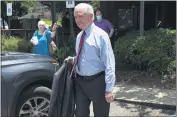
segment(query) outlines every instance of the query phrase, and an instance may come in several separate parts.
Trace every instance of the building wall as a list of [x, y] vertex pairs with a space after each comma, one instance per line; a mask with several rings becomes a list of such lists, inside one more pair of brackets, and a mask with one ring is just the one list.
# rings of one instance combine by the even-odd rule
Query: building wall
[[[101, 1], [100, 4], [101, 9], [103, 10], [103, 14], [105, 18], [107, 18], [114, 26], [116, 28], [120, 30], [124, 30], [123, 27], [128, 27], [129, 24], [129, 29], [135, 30], [139, 30], [140, 16], [140, 2], [138, 1]], [[144, 26], [145, 30], [148, 30], [152, 28], [156, 28], [158, 23], [161, 22], [159, 26], [160, 27], [171, 28], [176, 29], [176, 2], [174, 1], [150, 1], [145, 1], [145, 7], [144, 12], [145, 10], [144, 19]], [[131, 24], [133, 21], [133, 26], [131, 26]], [[124, 26], [121, 25], [125, 24], [124, 25]], [[124, 29], [127, 30], [127, 29], [128, 28]]]

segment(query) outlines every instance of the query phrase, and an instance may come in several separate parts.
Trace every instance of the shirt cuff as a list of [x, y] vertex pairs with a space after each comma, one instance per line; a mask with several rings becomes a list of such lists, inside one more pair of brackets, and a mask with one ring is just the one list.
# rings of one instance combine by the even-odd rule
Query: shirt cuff
[[107, 83], [106, 86], [106, 91], [109, 92], [113, 92], [114, 88], [114, 83]]
[[73, 66], [76, 59], [76, 56], [74, 57], [72, 57], [72, 64]]

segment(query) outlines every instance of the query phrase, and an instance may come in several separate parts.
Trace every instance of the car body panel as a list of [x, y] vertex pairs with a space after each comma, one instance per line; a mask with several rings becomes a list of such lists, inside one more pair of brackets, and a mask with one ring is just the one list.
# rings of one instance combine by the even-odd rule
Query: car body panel
[[55, 60], [49, 57], [31, 54], [25, 53], [17, 53], [9, 52], [7, 55], [3, 53], [4, 55], [3, 57], [2, 55], [1, 74], [4, 78], [4, 83], [7, 84], [7, 95], [9, 95], [5, 98], [8, 100], [8, 115], [6, 116], [14, 116], [15, 114], [15, 110], [18, 99], [22, 91], [25, 87], [34, 83], [35, 82], [45, 80], [50, 82], [48, 83], [52, 83], [53, 76], [55, 72], [56, 69], [54, 64], [50, 63], [53, 61], [57, 62]]
[[1, 116], [6, 116], [8, 112], [8, 100], [5, 98], [8, 97], [7, 92], [7, 90], [6, 85], [2, 76], [1, 77], [1, 110], [2, 108], [1, 112]]

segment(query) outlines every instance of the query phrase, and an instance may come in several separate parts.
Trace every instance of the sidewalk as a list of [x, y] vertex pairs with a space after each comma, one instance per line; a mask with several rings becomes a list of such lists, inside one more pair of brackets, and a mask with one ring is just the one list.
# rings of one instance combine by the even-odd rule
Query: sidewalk
[[132, 103], [142, 104], [155, 107], [165, 108], [172, 109], [176, 109], [176, 90], [157, 89], [153, 88], [148, 88], [140, 87], [133, 85], [129, 85], [123, 84], [125, 85], [117, 84], [114, 89], [115, 96], [115, 100], [118, 101], [120, 101]]

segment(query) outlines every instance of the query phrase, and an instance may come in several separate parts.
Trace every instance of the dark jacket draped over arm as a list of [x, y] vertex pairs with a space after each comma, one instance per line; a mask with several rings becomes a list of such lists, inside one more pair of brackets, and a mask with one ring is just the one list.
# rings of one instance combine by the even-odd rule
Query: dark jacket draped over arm
[[69, 77], [72, 67], [73, 66], [69, 63], [63, 63], [59, 70], [54, 74], [53, 82], [52, 87], [52, 92], [50, 100], [49, 111], [49, 117], [63, 117], [61, 116], [70, 117], [74, 117], [75, 104], [74, 99], [74, 85], [73, 80], [69, 78]]

